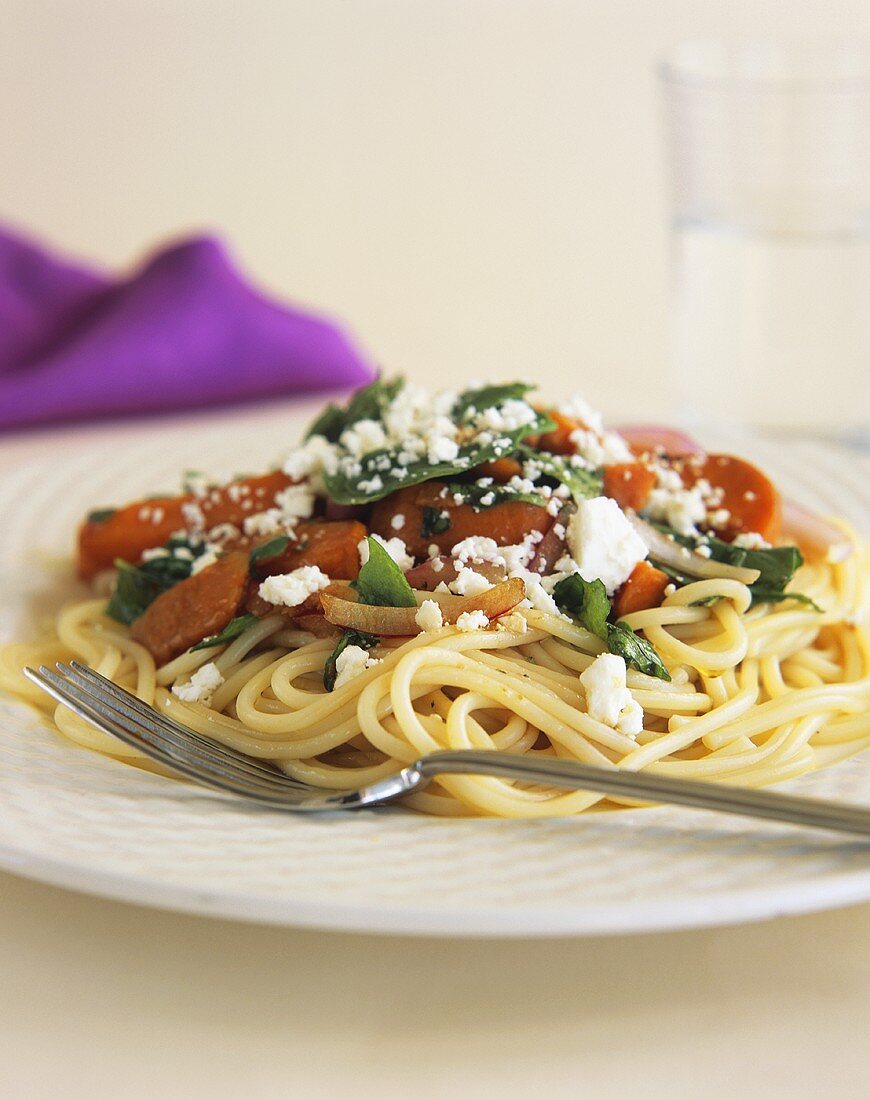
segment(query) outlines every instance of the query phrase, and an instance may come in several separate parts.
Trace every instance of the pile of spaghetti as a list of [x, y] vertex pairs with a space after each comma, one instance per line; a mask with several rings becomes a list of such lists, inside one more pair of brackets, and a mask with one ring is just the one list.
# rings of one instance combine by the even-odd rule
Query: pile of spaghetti
[[[45, 706], [21, 674], [22, 666], [77, 658], [204, 735], [258, 757], [315, 786], [348, 790], [389, 775], [428, 752], [446, 748], [493, 749], [752, 786], [788, 779], [870, 748], [870, 650], [863, 626], [867, 576], [865, 547], [844, 523], [820, 519], [786, 502], [763, 472], [735, 456], [708, 454], [684, 435], [663, 429], [606, 430], [599, 415], [578, 397], [553, 409], [531, 404], [528, 385], [513, 383], [433, 395], [398, 378], [361, 389], [345, 406], [329, 405], [278, 469], [261, 476], [215, 481], [190, 473], [180, 494], [91, 512], [78, 533], [78, 571], [96, 594], [61, 611], [51, 638], [6, 648], [0, 660], [0, 684]], [[565, 792], [490, 778], [454, 775], [407, 799], [412, 807], [430, 813], [534, 816], [573, 813], [615, 802], [588, 792]], [[145, 768], [152, 764], [58, 706], [53, 717], [60, 732], [81, 745]]]

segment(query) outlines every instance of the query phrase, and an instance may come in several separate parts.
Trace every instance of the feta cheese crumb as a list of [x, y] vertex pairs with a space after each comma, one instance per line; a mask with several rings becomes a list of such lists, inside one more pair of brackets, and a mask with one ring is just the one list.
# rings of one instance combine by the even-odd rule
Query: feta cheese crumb
[[224, 683], [224, 678], [214, 662], [210, 662], [195, 671], [187, 683], [173, 685], [171, 692], [184, 702], [200, 702], [207, 705], [215, 691]]
[[368, 669], [383, 663], [381, 659], [374, 658], [362, 646], [348, 645], [336, 659], [336, 677], [334, 688], [338, 689]]
[[405, 525], [405, 518], [404, 514], [395, 514], [391, 520], [391, 526], [393, 530], [401, 530]]
[[489, 625], [489, 620], [485, 613], [481, 610], [461, 613], [457, 620], [456, 625], [460, 632], [472, 632], [480, 630], [485, 630]]
[[275, 605], [294, 607], [301, 605], [311, 595], [327, 587], [331, 580], [317, 566], [303, 566], [286, 574], [279, 574], [268, 577], [259, 585], [258, 593], [262, 599]]
[[484, 576], [467, 567], [460, 567], [457, 576], [449, 586], [454, 593], [463, 596], [476, 596], [494, 587]]
[[767, 541], [757, 532], [745, 532], [737, 535], [732, 542], [732, 546], [750, 550], [763, 549], [768, 549], [772, 545]]
[[197, 557], [193, 562], [191, 566], [191, 575], [194, 575], [218, 561], [218, 557], [214, 550], [210, 548]]
[[606, 653], [598, 655], [593, 662], [579, 677], [586, 696], [587, 712], [593, 718], [630, 737], [636, 737], [643, 729], [643, 710], [633, 697], [626, 683], [626, 664], [621, 656]]
[[518, 611], [513, 611], [509, 615], [500, 617], [497, 622], [497, 629], [519, 634], [527, 633], [528, 625], [526, 618]]
[[628, 579], [635, 566], [647, 557], [647, 548], [614, 499], [603, 497], [596, 497], [579, 503], [567, 526], [567, 543], [578, 571], [587, 583], [599, 578], [603, 582], [609, 596]]
[[439, 604], [433, 600], [428, 599], [423, 601], [415, 616], [415, 624], [424, 632], [428, 632], [440, 629], [443, 625], [443, 616]]

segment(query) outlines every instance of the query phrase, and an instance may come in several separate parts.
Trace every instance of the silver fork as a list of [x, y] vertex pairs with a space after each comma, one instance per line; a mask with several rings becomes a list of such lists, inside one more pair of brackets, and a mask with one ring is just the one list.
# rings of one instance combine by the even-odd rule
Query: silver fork
[[205, 738], [161, 713], [85, 665], [75, 662], [56, 665], [57, 670], [25, 668], [28, 678], [79, 716], [167, 767], [196, 782], [281, 810], [306, 813], [355, 809], [379, 805], [423, 788], [434, 776], [452, 774], [483, 775], [572, 789], [583, 789], [647, 801], [670, 803], [835, 830], [870, 837], [870, 809], [827, 801], [616, 769], [603, 768], [552, 758], [529, 758], [496, 751], [440, 751], [422, 758], [392, 776], [355, 791], [322, 790], [291, 778], [268, 764]]

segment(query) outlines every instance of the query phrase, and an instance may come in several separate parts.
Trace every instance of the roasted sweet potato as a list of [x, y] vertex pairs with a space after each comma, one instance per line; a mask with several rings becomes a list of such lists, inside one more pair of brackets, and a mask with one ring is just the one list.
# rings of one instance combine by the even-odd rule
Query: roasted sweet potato
[[132, 636], [150, 651], [158, 665], [164, 664], [206, 637], [220, 632], [240, 610], [247, 590], [248, 574], [248, 553], [238, 551], [229, 554], [162, 593], [131, 626]]
[[273, 505], [275, 494], [292, 484], [291, 479], [280, 471], [236, 481], [212, 490], [202, 498], [189, 494], [138, 501], [119, 509], [94, 513], [80, 527], [78, 537], [78, 575], [85, 580], [90, 579], [102, 570], [111, 568], [116, 558], [136, 564], [145, 550], [163, 545], [175, 531], [192, 527], [185, 514], [199, 508], [206, 529], [225, 523], [241, 526], [246, 516], [267, 509]]
[[664, 597], [665, 589], [670, 582], [668, 576], [645, 561], [641, 561], [637, 564], [627, 580], [616, 592], [613, 602], [613, 610], [617, 619], [637, 611], [660, 606]]

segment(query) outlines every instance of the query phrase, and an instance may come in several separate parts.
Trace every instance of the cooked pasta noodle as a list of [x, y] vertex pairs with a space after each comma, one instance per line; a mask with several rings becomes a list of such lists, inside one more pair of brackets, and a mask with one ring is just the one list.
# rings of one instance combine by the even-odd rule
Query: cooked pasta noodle
[[[105, 616], [105, 599], [88, 599], [65, 608], [57, 619], [56, 636], [37, 644], [8, 646], [1, 655], [0, 685], [42, 706], [47, 702], [22, 676], [21, 667], [76, 657], [202, 734], [273, 763], [292, 776], [321, 788], [350, 789], [388, 776], [420, 756], [439, 749], [489, 748], [531, 756], [547, 755], [597, 764], [751, 786], [769, 785], [839, 761], [870, 746], [870, 645], [862, 622], [867, 603], [867, 564], [864, 544], [848, 530], [853, 550], [844, 562], [803, 565], [794, 586], [817, 602], [821, 611], [790, 601], [753, 606], [748, 586], [732, 579], [700, 579], [668, 594], [661, 606], [629, 614], [624, 621], [655, 647], [671, 674], [670, 682], [630, 669], [626, 683], [644, 714], [643, 730], [634, 738], [590, 716], [579, 676], [606, 647], [599, 637], [560, 616], [531, 608], [520, 609], [527, 630], [496, 628], [463, 632], [450, 625], [392, 645], [383, 640], [372, 653], [381, 661], [329, 692], [324, 689], [322, 673], [335, 639], [317, 639], [291, 627], [281, 613], [266, 615], [224, 647], [187, 652], [159, 667], [127, 628]], [[414, 809], [441, 815], [549, 816], [627, 803], [594, 793], [560, 791], [486, 777], [446, 776], [406, 801]], [[52, 713], [59, 732], [79, 745], [146, 768], [153, 766], [131, 749], [58, 706]], [[212, 661], [223, 678], [209, 705], [184, 702], [170, 690]]]

